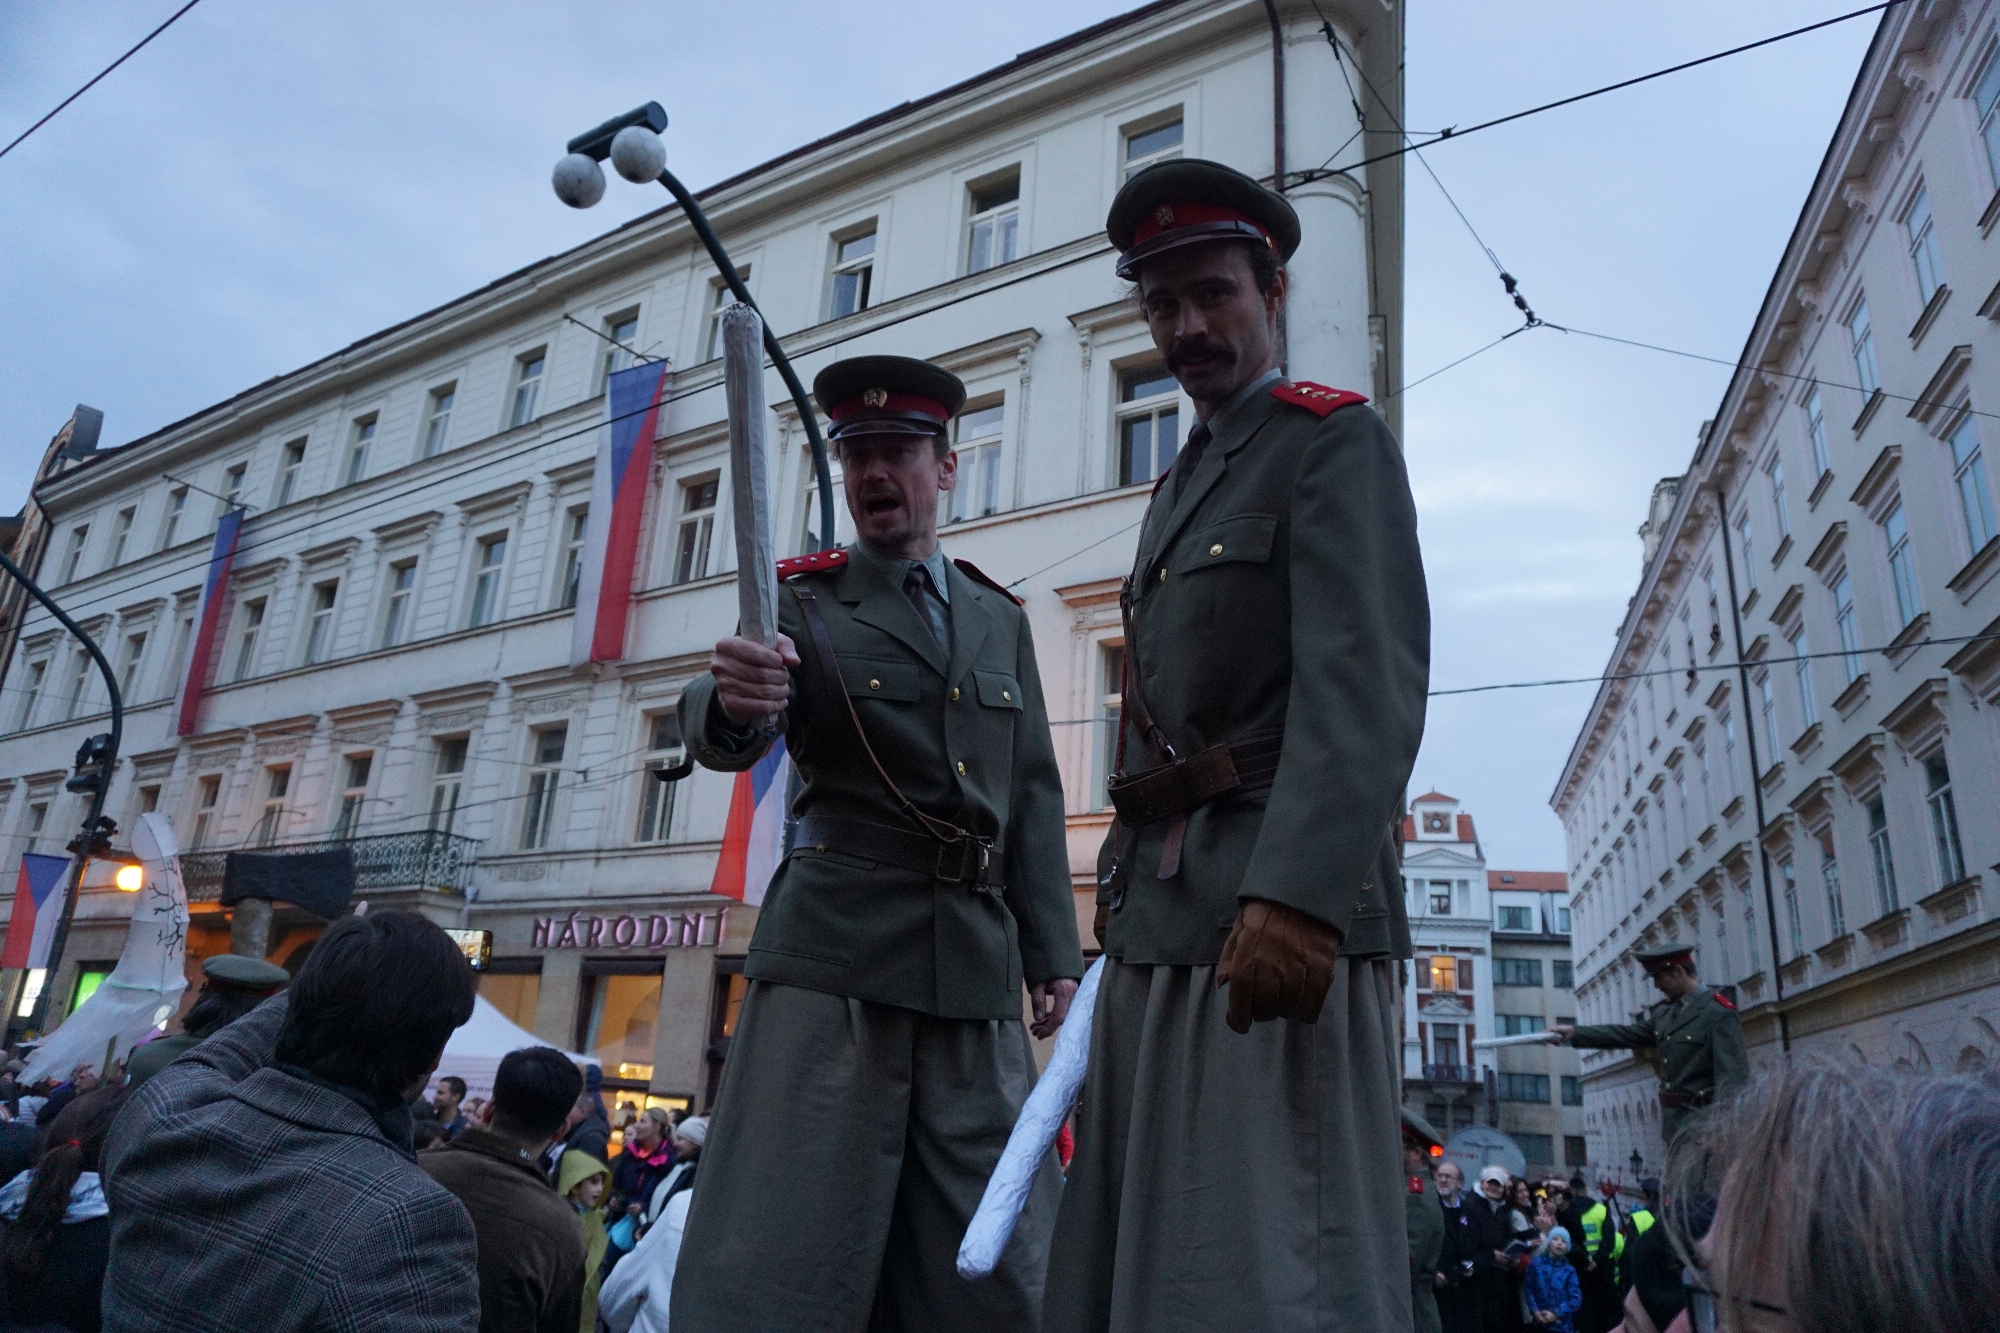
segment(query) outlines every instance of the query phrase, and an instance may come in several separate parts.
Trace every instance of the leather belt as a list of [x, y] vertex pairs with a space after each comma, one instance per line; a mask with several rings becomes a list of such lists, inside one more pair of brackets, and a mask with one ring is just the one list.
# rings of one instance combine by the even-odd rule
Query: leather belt
[[1005, 885], [1003, 853], [983, 840], [969, 839], [951, 842], [864, 821], [830, 816], [806, 816], [796, 823], [793, 851], [809, 848], [868, 859], [978, 889], [1000, 889]]
[[1182, 817], [1225, 794], [1269, 788], [1275, 778], [1282, 751], [1283, 733], [1275, 732], [1207, 748], [1191, 756], [1132, 775], [1116, 774], [1107, 781], [1108, 793], [1121, 823], [1130, 828]]

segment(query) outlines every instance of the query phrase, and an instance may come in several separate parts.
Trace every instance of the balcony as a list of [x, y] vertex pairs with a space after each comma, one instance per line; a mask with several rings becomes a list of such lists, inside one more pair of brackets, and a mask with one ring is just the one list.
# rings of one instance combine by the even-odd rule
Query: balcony
[[397, 890], [426, 890], [463, 896], [479, 840], [435, 830], [238, 848], [200, 850], [183, 853], [179, 859], [190, 903], [220, 901], [226, 856], [230, 850], [277, 854], [321, 852], [347, 847], [354, 854], [357, 895]]
[[1430, 1083], [1453, 1083], [1477, 1085], [1483, 1083], [1483, 1074], [1476, 1067], [1454, 1064], [1424, 1064], [1422, 1068], [1422, 1081]]

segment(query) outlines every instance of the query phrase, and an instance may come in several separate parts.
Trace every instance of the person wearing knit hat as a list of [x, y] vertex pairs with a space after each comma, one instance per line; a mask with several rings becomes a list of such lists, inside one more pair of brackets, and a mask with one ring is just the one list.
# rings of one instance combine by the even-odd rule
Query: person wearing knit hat
[[1540, 1250], [1530, 1259], [1523, 1290], [1525, 1305], [1536, 1326], [1557, 1333], [1574, 1333], [1573, 1317], [1582, 1304], [1581, 1283], [1568, 1258], [1572, 1240], [1566, 1228], [1559, 1225], [1551, 1228]]

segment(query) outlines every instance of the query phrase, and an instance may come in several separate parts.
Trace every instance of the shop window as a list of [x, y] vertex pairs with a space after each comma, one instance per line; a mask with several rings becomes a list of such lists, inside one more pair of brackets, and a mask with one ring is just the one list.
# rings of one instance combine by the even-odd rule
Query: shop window
[[662, 966], [659, 962], [585, 961], [577, 1049], [600, 1060], [606, 1085], [643, 1086], [652, 1080], [662, 986]]
[[494, 958], [479, 976], [477, 982], [479, 995], [516, 1026], [532, 1031], [539, 999], [541, 979], [541, 960], [533, 958], [518, 959]]

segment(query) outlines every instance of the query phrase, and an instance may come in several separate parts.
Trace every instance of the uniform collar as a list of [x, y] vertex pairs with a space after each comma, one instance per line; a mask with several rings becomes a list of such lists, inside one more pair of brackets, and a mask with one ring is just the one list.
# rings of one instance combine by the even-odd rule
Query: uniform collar
[[875, 552], [857, 540], [851, 550], [880, 569], [894, 587], [900, 590], [912, 566], [922, 564], [930, 575], [933, 588], [941, 600], [948, 606], [950, 602], [949, 583], [947, 576], [948, 562], [939, 544], [928, 557], [920, 561]]
[[1282, 378], [1280, 369], [1273, 367], [1255, 380], [1243, 386], [1227, 400], [1212, 414], [1207, 423], [1212, 437], [1220, 439], [1224, 436], [1249, 404], [1264, 390]]

